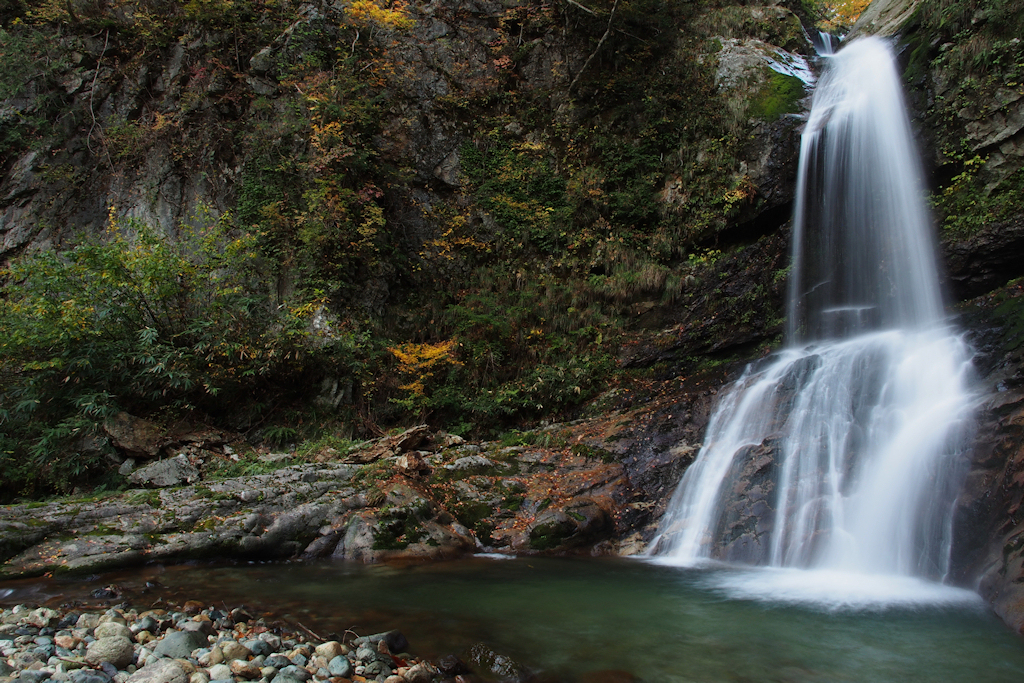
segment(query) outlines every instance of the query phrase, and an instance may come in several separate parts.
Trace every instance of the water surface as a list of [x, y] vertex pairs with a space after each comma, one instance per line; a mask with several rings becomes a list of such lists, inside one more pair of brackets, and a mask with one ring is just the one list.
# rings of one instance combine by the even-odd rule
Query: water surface
[[217, 566], [150, 567], [132, 574], [98, 576], [87, 582], [28, 582], [4, 584], [16, 590], [3, 601], [65, 601], [70, 594], [118, 581], [130, 592], [147, 580], [162, 584], [132, 601], [141, 606], [157, 600], [201, 599], [215, 605], [242, 603], [300, 623], [319, 634], [368, 633], [397, 626], [408, 636], [414, 653], [433, 657], [461, 651], [480, 640], [543, 673], [546, 680], [587, 681], [587, 671], [626, 670], [649, 682], [783, 681], [788, 682], [1018, 682], [1024, 675], [1024, 646], [973, 593], [922, 582], [917, 598], [899, 601], [872, 593], [843, 600], [820, 602], [799, 588], [816, 585], [822, 597], [844, 594], [842, 577], [723, 567], [683, 568], [632, 560], [532, 558], [506, 560], [474, 558], [452, 562], [405, 566], [338, 564], [268, 564]]

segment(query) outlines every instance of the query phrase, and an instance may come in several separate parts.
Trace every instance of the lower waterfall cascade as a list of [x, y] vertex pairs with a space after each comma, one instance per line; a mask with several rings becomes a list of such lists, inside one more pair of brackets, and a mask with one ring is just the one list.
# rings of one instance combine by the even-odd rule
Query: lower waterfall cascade
[[945, 319], [923, 177], [890, 47], [885, 40], [873, 37], [856, 40], [825, 60], [801, 143], [787, 312], [787, 346], [775, 356], [752, 364], [719, 399], [697, 458], [685, 474], [646, 554], [659, 561], [688, 566], [716, 560], [764, 566], [900, 578], [942, 579], [948, 570], [954, 502], [964, 473], [963, 451], [975, 398], [970, 387], [972, 351]]

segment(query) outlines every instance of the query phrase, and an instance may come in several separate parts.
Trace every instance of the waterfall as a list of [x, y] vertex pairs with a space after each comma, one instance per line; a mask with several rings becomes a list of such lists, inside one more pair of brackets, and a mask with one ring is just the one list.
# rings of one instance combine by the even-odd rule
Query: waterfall
[[961, 451], [973, 397], [968, 388], [971, 352], [944, 320], [922, 174], [889, 45], [878, 38], [865, 38], [827, 56], [801, 144], [788, 302], [787, 347], [774, 358], [753, 364], [722, 396], [710, 421], [702, 449], [674, 495], [649, 553], [685, 565], [712, 559], [769, 566], [942, 579], [948, 568], [953, 503], [963, 474]]

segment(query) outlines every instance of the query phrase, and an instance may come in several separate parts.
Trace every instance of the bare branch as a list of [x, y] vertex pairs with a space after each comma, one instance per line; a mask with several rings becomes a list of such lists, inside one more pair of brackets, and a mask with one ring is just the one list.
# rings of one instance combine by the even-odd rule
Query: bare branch
[[[583, 5], [575, 0], [565, 0], [570, 4], [592, 15], [596, 16], [599, 14], [591, 9]], [[614, 12], [614, 7], [612, 11]]]
[[[619, 0], [615, 0], [610, 13], [608, 23], [606, 29], [594, 51], [588, 58], [569, 86], [568, 91], [570, 94], [581, 77], [591, 62], [596, 56], [604, 43], [612, 31], [612, 22], [614, 18]], [[571, 2], [573, 0], [566, 0]]]

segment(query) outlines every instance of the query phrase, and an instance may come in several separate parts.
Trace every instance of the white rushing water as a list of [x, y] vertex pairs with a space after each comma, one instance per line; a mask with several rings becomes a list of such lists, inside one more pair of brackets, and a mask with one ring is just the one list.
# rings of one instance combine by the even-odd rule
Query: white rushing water
[[790, 599], [796, 594], [844, 603], [844, 591], [867, 602], [937, 599], [933, 590], [918, 590], [914, 577], [941, 581], [948, 568], [953, 502], [962, 477], [961, 449], [974, 400], [968, 386], [971, 352], [944, 320], [922, 174], [890, 49], [882, 39], [858, 39], [827, 59], [802, 140], [788, 309], [788, 347], [774, 359], [752, 365], [720, 400], [708, 428], [702, 450], [680, 484], [649, 553], [661, 561], [686, 565], [719, 560], [783, 568], [814, 569], [816, 574], [772, 570], [745, 584], [744, 573], [732, 573], [721, 579], [724, 589], [744, 597], [744, 584]]

